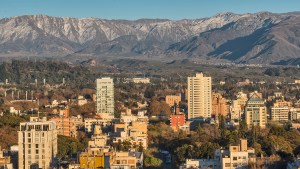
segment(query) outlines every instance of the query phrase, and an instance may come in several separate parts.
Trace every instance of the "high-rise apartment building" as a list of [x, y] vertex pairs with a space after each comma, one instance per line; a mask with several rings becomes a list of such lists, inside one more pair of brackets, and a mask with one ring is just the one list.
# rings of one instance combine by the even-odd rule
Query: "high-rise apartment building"
[[113, 79], [111, 78], [102, 78], [96, 80], [96, 111], [99, 116], [103, 119], [112, 120], [110, 119], [114, 118], [114, 86]]
[[46, 118], [40, 119], [36, 117], [31, 117], [29, 122], [22, 122], [20, 125], [20, 129], [18, 132], [18, 145], [19, 149], [18, 153], [19, 163], [19, 169], [25, 169], [38, 168], [47, 169], [53, 167], [55, 164], [55, 158], [57, 154], [57, 132], [56, 127], [54, 122], [48, 121], [47, 122]]
[[255, 94], [257, 93], [252, 94], [246, 104], [245, 109], [245, 119], [248, 126], [248, 127], [257, 126], [264, 128], [266, 127], [267, 119], [267, 109], [265, 105], [264, 100], [259, 97], [260, 96]]
[[187, 95], [188, 105], [188, 119], [205, 118], [209, 118], [211, 117], [212, 107], [212, 96], [211, 89], [212, 89], [211, 82], [211, 77], [206, 77], [201, 73], [197, 73], [195, 77], [188, 77]]

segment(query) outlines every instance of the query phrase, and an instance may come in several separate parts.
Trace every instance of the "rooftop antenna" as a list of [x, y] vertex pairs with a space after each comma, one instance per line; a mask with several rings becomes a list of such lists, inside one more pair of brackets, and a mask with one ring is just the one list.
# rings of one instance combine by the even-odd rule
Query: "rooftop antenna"
[[31, 100], [33, 100], [33, 91], [31, 91]]
[[12, 91], [12, 98], [14, 101], [14, 91]]

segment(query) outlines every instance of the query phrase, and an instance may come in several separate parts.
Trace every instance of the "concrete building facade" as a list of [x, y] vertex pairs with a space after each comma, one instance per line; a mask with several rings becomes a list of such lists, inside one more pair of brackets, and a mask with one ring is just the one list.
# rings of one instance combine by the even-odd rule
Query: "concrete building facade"
[[252, 94], [246, 104], [245, 111], [245, 119], [248, 126], [248, 127], [257, 126], [264, 128], [266, 127], [267, 119], [267, 109], [263, 100], [258, 96], [255, 95], [257, 94]]
[[283, 107], [278, 107], [273, 106], [272, 108], [271, 106], [271, 120], [276, 121], [287, 121], [289, 120], [289, 116], [290, 108], [285, 106]]
[[[0, 168], [3, 169], [1, 168], [6, 169], [13, 169], [13, 163], [12, 165], [11, 160], [10, 156], [4, 156], [4, 152], [1, 148], [1, 145], [0, 147]], [[16, 169], [16, 166], [15, 167]]]
[[96, 113], [103, 119], [110, 120], [114, 118], [114, 86], [113, 79], [111, 78], [102, 78], [96, 80]]
[[171, 107], [172, 105], [173, 107], [176, 102], [177, 106], [181, 100], [181, 95], [166, 95], [166, 96], [165, 100], [167, 104]]
[[214, 93], [212, 97], [212, 115], [216, 115], [216, 116], [220, 115], [227, 116], [229, 113], [230, 108], [228, 104], [227, 105], [227, 101], [226, 99], [222, 97], [222, 95], [218, 93]]
[[19, 149], [18, 153], [19, 161], [19, 169], [25, 169], [38, 168], [47, 169], [53, 167], [55, 164], [55, 160], [57, 153], [57, 132], [55, 123], [51, 121], [47, 121], [46, 118], [40, 119], [36, 117], [31, 117], [29, 122], [22, 122], [20, 125], [20, 129], [18, 132], [18, 143]]
[[211, 89], [212, 91], [211, 81], [211, 77], [205, 77], [203, 73], [197, 73], [195, 77], [188, 77], [187, 95], [188, 105], [188, 119], [206, 118], [210, 118], [211, 117], [212, 109], [212, 96]]
[[83, 120], [80, 116], [80, 118], [76, 117], [55, 117], [49, 120], [52, 121], [56, 123], [57, 130], [57, 134], [76, 138], [78, 133], [77, 131], [79, 127], [83, 125]]

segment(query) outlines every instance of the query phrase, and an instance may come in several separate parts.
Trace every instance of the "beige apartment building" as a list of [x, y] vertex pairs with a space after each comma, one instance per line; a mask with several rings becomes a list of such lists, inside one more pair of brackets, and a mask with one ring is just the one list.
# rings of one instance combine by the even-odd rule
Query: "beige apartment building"
[[57, 153], [57, 132], [55, 123], [51, 121], [47, 121], [46, 118], [40, 119], [37, 117], [31, 117], [29, 122], [24, 122], [20, 123], [20, 129], [18, 132], [18, 145], [19, 149], [18, 153], [19, 163], [19, 169], [27, 169], [38, 168], [47, 169], [53, 167], [55, 164], [55, 160]]
[[229, 149], [225, 150], [224, 149], [220, 149], [215, 152], [215, 159], [220, 159], [220, 163], [221, 169], [238, 169], [249, 168], [249, 162], [251, 163], [255, 163], [256, 160], [255, 151], [253, 148], [248, 148], [247, 145], [247, 140], [245, 139], [241, 139], [240, 142], [240, 144], [236, 146], [229, 146]]
[[84, 121], [84, 128], [86, 133], [92, 133], [94, 131], [94, 127], [97, 125], [102, 125], [106, 126], [107, 125], [107, 121], [103, 119], [95, 118], [85, 118]]
[[228, 102], [227, 99], [223, 98], [221, 94], [217, 93], [213, 93], [212, 98], [212, 115], [216, 115], [217, 116], [221, 115], [226, 116], [229, 114], [230, 108], [227, 102]]
[[176, 102], [177, 106], [181, 100], [181, 95], [166, 95], [166, 96], [165, 100], [167, 104], [171, 107], [172, 105], [173, 107]]
[[146, 84], [150, 83], [150, 78], [132, 78], [132, 82], [135, 83], [142, 83]]
[[267, 109], [264, 102], [259, 96], [254, 93], [253, 96], [252, 94], [246, 104], [245, 111], [245, 117], [248, 127], [257, 126], [264, 128], [266, 127], [267, 119]]
[[111, 78], [102, 78], [100, 79], [96, 79], [96, 112], [101, 118], [109, 121], [114, 118], [114, 86], [113, 79]]
[[238, 92], [237, 97], [237, 99], [232, 101], [230, 108], [231, 115], [231, 119], [241, 119], [241, 115], [242, 115], [247, 101], [248, 99], [247, 94], [246, 94], [242, 92]]
[[214, 157], [213, 159], [186, 159], [186, 163], [178, 168], [182, 169], [196, 168], [211, 169], [247, 169], [249, 168], [249, 164], [257, 162], [256, 161], [256, 157], [254, 148], [248, 147], [247, 144], [247, 140], [245, 139], [240, 139], [240, 144], [235, 146], [229, 146], [229, 149], [225, 149], [223, 148], [215, 150]]
[[54, 117], [49, 120], [55, 122], [57, 129], [57, 133], [58, 135], [62, 135], [76, 138], [78, 133], [77, 131], [79, 127], [83, 125], [83, 119], [81, 117], [77, 117], [71, 116], [73, 117]]
[[289, 116], [290, 108], [285, 106], [281, 107], [283, 106], [274, 106], [272, 107], [271, 108], [271, 120], [276, 121], [287, 121], [289, 120]]
[[188, 119], [206, 118], [210, 118], [211, 117], [212, 109], [212, 96], [211, 89], [212, 91], [211, 81], [211, 77], [205, 77], [203, 73], [197, 73], [195, 77], [188, 77], [187, 95], [188, 105]]
[[1, 148], [1, 145], [0, 148], [0, 169], [13, 169], [13, 163], [12, 165], [11, 160], [10, 156], [4, 156], [4, 152]]

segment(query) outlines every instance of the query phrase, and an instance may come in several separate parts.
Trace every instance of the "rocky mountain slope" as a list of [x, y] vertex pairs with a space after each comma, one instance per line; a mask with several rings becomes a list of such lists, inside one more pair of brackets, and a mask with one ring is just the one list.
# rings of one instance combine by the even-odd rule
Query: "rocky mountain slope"
[[276, 14], [264, 12], [253, 14], [244, 14], [222, 13], [210, 18], [186, 20], [143, 19], [134, 21], [122, 20], [109, 20], [93, 18], [85, 18], [81, 19], [52, 17], [43, 15], [22, 16], [0, 19], [0, 57], [38, 56], [41, 57], [65, 57], [70, 58], [74, 55], [99, 57], [104, 56], [148, 56], [155, 57], [157, 56], [170, 58], [179, 56], [182, 58], [204, 58], [211, 57], [219, 59], [224, 59], [240, 63], [294, 64], [299, 62], [300, 54], [300, 13]]

